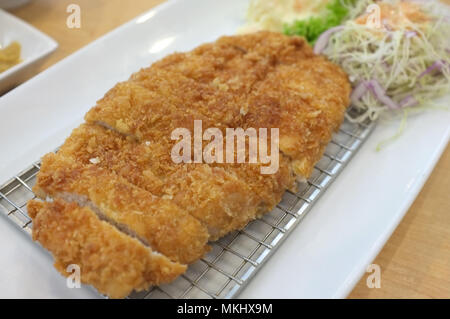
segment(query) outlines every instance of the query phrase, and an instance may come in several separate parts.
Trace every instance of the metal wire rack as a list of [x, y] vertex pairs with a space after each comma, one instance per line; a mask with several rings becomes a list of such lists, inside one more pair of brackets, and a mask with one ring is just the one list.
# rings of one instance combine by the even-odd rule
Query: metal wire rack
[[[346, 120], [330, 142], [322, 159], [318, 162], [310, 179], [305, 183], [300, 183], [298, 192], [286, 192], [282, 200], [273, 211], [263, 217], [248, 224], [243, 230], [234, 232], [212, 244], [212, 251], [200, 260], [189, 267], [187, 272], [172, 283], [153, 288], [148, 291], [132, 294], [129, 298], [137, 299], [148, 298], [235, 298], [243, 288], [287, 237], [311, 209], [315, 203], [346, 165], [372, 131], [375, 125], [372, 121], [364, 124], [354, 124]], [[31, 190], [36, 180], [36, 176], [40, 168], [40, 163], [36, 162], [0, 187], [0, 209], [7, 217], [24, 231], [31, 235], [32, 221], [26, 212], [26, 203], [35, 197]]]

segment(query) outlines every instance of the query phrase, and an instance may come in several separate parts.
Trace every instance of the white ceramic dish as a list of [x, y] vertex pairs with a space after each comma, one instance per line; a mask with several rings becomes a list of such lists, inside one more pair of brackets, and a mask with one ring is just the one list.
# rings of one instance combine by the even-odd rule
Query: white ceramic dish
[[[448, 142], [450, 134], [450, 112], [431, 111], [409, 119], [408, 126], [403, 136], [392, 145], [380, 152], [375, 151], [377, 143], [395, 132], [398, 123], [381, 123], [342, 173], [280, 248], [239, 296], [251, 298], [297, 298], [308, 297], [342, 298], [348, 294], [387, 240], [404, 215], [423, 185]], [[225, 34], [233, 34], [237, 27], [242, 24], [247, 2], [240, 0], [186, 0], [168, 2], [126, 24], [12, 91], [0, 99], [0, 184], [64, 141], [72, 129], [80, 123], [85, 112], [115, 83], [125, 79], [134, 71], [174, 51], [187, 50]], [[2, 216], [0, 220], [0, 297], [19, 297], [60, 298], [99, 297], [92, 289], [68, 289], [63, 278], [53, 269], [51, 257]]]
[[57, 49], [58, 45], [56, 41], [28, 24], [3, 10], [0, 9], [0, 44], [3, 48], [13, 41], [17, 41], [21, 44], [22, 48], [21, 56], [22, 62], [0, 74], [0, 94], [10, 89], [19, 84], [34, 74], [41, 63], [53, 52]]

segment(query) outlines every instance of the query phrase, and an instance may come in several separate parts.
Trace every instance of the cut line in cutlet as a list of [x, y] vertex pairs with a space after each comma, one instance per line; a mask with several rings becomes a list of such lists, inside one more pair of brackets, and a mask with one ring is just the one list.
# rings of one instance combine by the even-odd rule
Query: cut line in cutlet
[[188, 212], [207, 226], [210, 234], [210, 240], [216, 239], [230, 231], [240, 229], [252, 220], [271, 210], [281, 199], [284, 192], [294, 181], [294, 176], [289, 172], [288, 165], [284, 162], [278, 174], [261, 176], [258, 167], [240, 164], [230, 165], [185, 164], [181, 165], [173, 163], [170, 157], [170, 146], [165, 144], [149, 143], [142, 143], [97, 125], [84, 124], [73, 131], [71, 135], [57, 153], [71, 159], [83, 165], [88, 165], [94, 159], [97, 166], [114, 172], [131, 183], [152, 193], [170, 199], [181, 208]]
[[34, 240], [50, 251], [54, 258], [54, 266], [63, 276], [67, 277], [72, 274], [66, 270], [69, 265], [78, 265], [80, 272], [80, 279], [82, 283], [94, 286], [101, 294], [105, 294], [112, 298], [123, 298], [129, 295], [133, 290], [138, 291], [145, 290], [152, 286], [170, 282], [186, 271], [186, 266], [170, 260], [166, 257], [153, 251], [137, 240], [119, 231], [108, 223], [100, 220], [96, 214], [88, 207], [81, 207], [75, 203], [70, 203], [60, 199], [56, 199], [52, 202], [43, 202], [35, 200], [28, 202], [28, 212], [33, 221], [32, 235]]
[[[263, 31], [239, 36], [222, 36], [215, 42], [203, 44], [189, 52], [172, 54], [156, 62], [150, 67], [143, 70], [160, 69], [180, 74], [202, 84], [214, 85], [223, 91], [229, 91], [237, 95], [247, 94], [251, 92], [254, 84], [262, 80], [279, 65], [285, 64], [289, 65], [296, 61], [309, 58], [314, 56], [312, 49], [308, 46], [303, 38], [297, 37], [287, 37], [277, 33]], [[132, 80], [146, 79], [140, 75], [146, 73], [139, 72], [132, 76]]]
[[[156, 90], [152, 91], [135, 82], [129, 81], [120, 83], [113, 87], [86, 115], [85, 118], [87, 122], [101, 125], [107, 128], [112, 129], [126, 136], [133, 137], [138, 140], [144, 140], [152, 142], [170, 142], [172, 131], [178, 128], [185, 128], [193, 130], [194, 120], [200, 120], [208, 127], [212, 127], [216, 124], [193, 108], [188, 106], [193, 104], [189, 102], [188, 93], [183, 96], [178, 96], [169, 92], [160, 92]], [[185, 94], [180, 91], [179, 94]]]
[[84, 124], [75, 130], [60, 149], [58, 153], [83, 165], [88, 165], [91, 158], [95, 158], [97, 167], [114, 172], [137, 186], [172, 202], [206, 226], [209, 234], [209, 240], [213, 241], [232, 231], [243, 228], [248, 222], [257, 217], [257, 209], [250, 188], [235, 176], [226, 172], [223, 168], [213, 167], [206, 164], [178, 165], [173, 163], [166, 151], [166, 146], [155, 143], [139, 143], [132, 139], [123, 137], [122, 135], [99, 126]]
[[168, 200], [157, 197], [144, 190], [133, 185], [114, 173], [93, 164], [83, 165], [61, 155], [50, 153], [43, 158], [36, 185], [33, 190], [37, 196], [43, 199], [48, 198], [61, 198], [67, 201], [75, 202], [84, 207], [88, 207], [99, 215], [99, 217], [109, 222], [120, 230], [136, 238], [156, 251], [175, 261], [185, 264], [190, 263], [200, 258], [209, 250], [207, 229], [197, 220]]
[[281, 65], [273, 72], [268, 75], [265, 80], [257, 84], [248, 99], [249, 111], [245, 118], [245, 127], [260, 128], [269, 127], [278, 127], [280, 132], [279, 145], [280, 151], [291, 159], [291, 164], [296, 175], [307, 179], [312, 172], [314, 166], [320, 159], [333, 134], [343, 121], [346, 109], [348, 107], [351, 88], [346, 74], [338, 67], [330, 63], [323, 56], [316, 56], [306, 60], [300, 60], [291, 65]]

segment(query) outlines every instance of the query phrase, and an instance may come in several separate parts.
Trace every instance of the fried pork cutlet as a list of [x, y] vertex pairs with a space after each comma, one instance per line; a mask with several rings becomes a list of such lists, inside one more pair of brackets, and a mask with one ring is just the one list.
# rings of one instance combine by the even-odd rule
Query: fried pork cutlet
[[333, 133], [339, 126], [343, 119], [344, 113], [349, 102], [350, 87], [345, 73], [322, 57], [313, 57], [306, 60], [301, 60], [291, 65], [281, 65], [273, 72], [268, 75], [265, 80], [256, 85], [249, 98], [249, 111], [246, 116], [245, 121], [246, 127], [258, 128], [263, 127], [278, 127], [280, 131], [280, 151], [291, 158], [294, 171], [297, 175], [306, 178], [310, 175], [315, 164], [321, 157], [326, 146], [329, 142]]
[[151, 250], [138, 241], [122, 233], [106, 222], [100, 220], [92, 210], [86, 207], [82, 208], [76, 204], [57, 199], [51, 203], [45, 203], [35, 200], [28, 202], [28, 212], [33, 221], [33, 239], [39, 242], [52, 253], [55, 259], [55, 267], [64, 277], [72, 274], [67, 271], [68, 266], [74, 264], [80, 266], [80, 279], [83, 283], [93, 285], [100, 292], [114, 298], [124, 298], [134, 290], [139, 291], [146, 289], [150, 286], [170, 282], [186, 270], [186, 266], [171, 261], [166, 257]]
[[[323, 57], [315, 56], [312, 50], [303, 39], [270, 32], [260, 32], [248, 35], [224, 37], [213, 43], [203, 45], [190, 52], [173, 54], [132, 75], [128, 81], [117, 84], [85, 116], [86, 122], [72, 133], [57, 155], [49, 155], [44, 159], [36, 190], [43, 197], [48, 196], [77, 202], [98, 214], [116, 228], [175, 261], [186, 263], [200, 257], [207, 250], [206, 239], [214, 240], [237, 229], [271, 209], [279, 202], [284, 191], [295, 188], [294, 180], [307, 178], [342, 120], [349, 101], [350, 85], [344, 72]], [[195, 163], [175, 164], [170, 155], [176, 141], [172, 140], [172, 132], [178, 128], [187, 128], [193, 137], [195, 120], [201, 120], [203, 129], [218, 128], [224, 136], [227, 128], [279, 129], [279, 170], [273, 174], [263, 175], [260, 170], [264, 163], [251, 164]], [[42, 226], [41, 232], [51, 239], [53, 235]], [[109, 293], [107, 287], [97, 286]]]
[[[313, 57], [313, 52], [305, 43], [303, 39], [296, 37], [284, 37], [280, 34], [267, 32], [261, 32], [242, 36], [225, 36], [212, 43], [204, 44], [189, 52], [172, 54], [155, 63], [147, 70], [162, 69], [181, 74], [200, 83], [208, 85], [216, 85], [224, 92], [235, 96], [244, 96], [251, 92], [254, 84], [262, 80], [280, 64], [291, 64], [297, 61]], [[136, 74], [133, 78], [139, 78]]]
[[[204, 120], [203, 128], [216, 127], [222, 130], [226, 127], [280, 128], [280, 151], [292, 160], [291, 164], [294, 172], [302, 179], [309, 177], [315, 164], [320, 158], [333, 132], [340, 124], [349, 101], [350, 87], [346, 74], [339, 68], [322, 57], [315, 56], [303, 39], [269, 32], [260, 32], [254, 34], [221, 38], [217, 42], [204, 45], [190, 52], [174, 54], [133, 75], [127, 85], [135, 87], [126, 92], [114, 88], [85, 116], [88, 123], [100, 123], [123, 134], [130, 135], [142, 141], [167, 140], [174, 128], [185, 127], [192, 131], [193, 124], [192, 117]], [[153, 101], [165, 101], [150, 103], [144, 94], [158, 97]], [[155, 126], [150, 118], [158, 119]], [[171, 114], [182, 114], [181, 119]]]
[[[129, 82], [120, 84], [108, 92], [86, 116], [88, 122], [101, 123], [122, 133], [142, 139], [152, 140], [156, 136], [167, 139], [174, 128], [181, 127], [191, 129], [193, 124], [192, 117], [203, 122], [204, 128], [211, 127], [225, 128], [230, 127], [243, 127], [244, 116], [248, 109], [248, 96], [256, 84], [262, 81], [281, 64], [291, 64], [295, 61], [312, 57], [312, 49], [300, 38], [291, 38], [273, 33], [260, 32], [256, 34], [237, 37], [224, 37], [213, 43], [203, 45], [190, 52], [173, 54], [132, 75]], [[147, 92], [141, 89], [147, 87]]]
[[165, 100], [170, 102], [172, 107], [176, 108], [181, 113], [190, 112], [196, 115], [197, 120], [202, 119], [204, 127], [216, 127], [220, 128], [233, 127], [237, 120], [242, 117], [241, 108], [245, 100], [245, 92], [241, 91], [230, 94], [227, 87], [221, 84], [219, 77], [209, 83], [202, 83], [194, 79], [188, 77], [175, 70], [169, 70], [153, 67], [142, 70], [132, 75], [129, 81], [141, 86], [154, 93], [158, 94]]
[[150, 68], [159, 68], [178, 72], [203, 83], [216, 82], [221, 83], [221, 89], [231, 95], [246, 95], [241, 110], [241, 117], [236, 117], [235, 127], [267, 128], [272, 127], [280, 129], [280, 151], [291, 158], [294, 171], [301, 179], [309, 177], [315, 164], [320, 158], [333, 133], [342, 121], [345, 110], [349, 103], [350, 87], [346, 74], [338, 67], [322, 57], [314, 55], [312, 49], [299, 37], [284, 37], [277, 33], [261, 32], [241, 36], [223, 37], [214, 43], [202, 45], [193, 51], [169, 56], [154, 64]]
[[279, 171], [275, 174], [267, 175], [261, 175], [259, 165], [234, 164], [223, 164], [212, 166], [204, 164], [190, 164], [182, 165], [174, 164], [170, 157], [170, 148], [168, 144], [143, 143], [124, 137], [117, 133], [95, 125], [84, 124], [73, 131], [71, 135], [57, 153], [88, 166], [94, 158], [96, 165], [105, 169], [110, 169], [130, 182], [156, 195], [171, 199], [180, 207], [207, 225], [212, 239], [216, 239], [233, 230], [241, 228], [250, 221], [271, 209], [280, 201], [284, 191], [292, 185], [294, 181], [293, 175], [289, 170], [287, 158], [281, 156], [281, 163]]
[[[210, 127], [214, 124], [196, 110], [188, 106], [195, 98], [188, 93], [196, 91], [188, 87], [184, 87], [181, 82], [177, 88], [177, 78], [184, 77], [169, 74], [163, 71], [157, 73], [153, 80], [161, 82], [165, 85], [161, 90], [149, 90], [138, 83], [132, 81], [119, 83], [97, 102], [97, 106], [91, 109], [86, 116], [87, 122], [101, 125], [115, 130], [127, 136], [131, 136], [142, 141], [163, 142], [169, 143], [172, 131], [178, 128], [186, 128], [193, 131], [194, 120], [201, 120], [206, 126]], [[178, 90], [177, 95], [172, 93]]]
[[178, 207], [171, 201], [157, 197], [144, 190], [129, 183], [122, 178], [93, 164], [87, 165], [80, 165], [60, 155], [49, 153], [43, 159], [37, 182], [33, 190], [40, 198], [44, 199], [48, 196], [77, 202], [80, 206], [88, 206], [106, 220], [115, 225], [120, 229], [138, 238], [153, 249], [178, 262], [189, 263], [199, 259], [208, 249], [207, 243], [208, 235], [206, 228], [197, 220]]
[[[280, 199], [285, 187], [277, 184], [278, 192], [270, 193], [265, 190], [264, 195], [271, 199], [262, 198], [255, 185], [261, 188], [271, 188], [271, 183], [264, 183], [263, 178], [272, 179], [272, 176], [262, 177], [253, 181], [244, 175], [252, 172], [243, 165], [239, 167], [226, 166], [216, 167], [203, 164], [176, 165], [170, 158], [170, 148], [165, 145], [153, 143], [140, 143], [131, 138], [126, 138], [115, 132], [106, 129], [100, 126], [85, 124], [74, 130], [72, 134], [60, 149], [58, 155], [63, 156], [83, 165], [90, 165], [91, 161], [95, 160], [95, 166], [107, 170], [111, 170], [130, 182], [153, 194], [170, 199], [179, 207], [186, 211], [207, 226], [210, 234], [210, 240], [216, 239], [232, 231], [243, 227], [250, 221], [254, 219], [271, 204], [275, 205]], [[50, 173], [55, 171], [53, 167], [48, 169]], [[44, 166], [49, 160], [44, 158]], [[281, 179], [274, 182], [282, 183]], [[53, 181], [48, 184], [53, 185]], [[264, 204], [264, 208], [259, 207]]]

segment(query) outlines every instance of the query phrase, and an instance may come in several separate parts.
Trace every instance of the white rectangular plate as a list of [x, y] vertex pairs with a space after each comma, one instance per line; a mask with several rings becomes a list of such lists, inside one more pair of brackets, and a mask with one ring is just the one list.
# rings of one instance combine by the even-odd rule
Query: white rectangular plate
[[5, 91], [14, 87], [34, 74], [39, 66], [51, 53], [55, 51], [58, 45], [53, 39], [21, 20], [1, 9], [0, 10], [0, 43], [1, 47], [8, 46], [11, 42], [16, 41], [20, 43], [22, 47], [21, 57], [22, 62], [9, 69], [4, 72], [0, 73], [0, 94]]
[[[346, 297], [400, 221], [426, 180], [448, 142], [450, 134], [450, 111], [431, 111], [410, 118], [405, 133], [394, 143], [380, 152], [375, 151], [377, 143], [395, 132], [399, 123], [380, 123], [369, 139], [306, 217], [239, 296], [250, 298], [334, 298]], [[202, 43], [214, 40], [221, 35], [232, 34], [243, 22], [247, 1], [194, 0], [188, 1], [168, 1], [95, 42], [19, 87], [0, 99], [0, 184], [32, 163], [46, 152], [54, 150], [82, 120], [84, 113], [116, 82], [127, 79], [131, 73], [172, 52], [188, 50]], [[50, 255], [32, 243], [24, 233], [20, 232], [4, 218], [4, 222], [0, 222], [0, 297], [78, 298], [99, 296], [91, 289], [68, 289], [63, 278], [53, 269]]]

